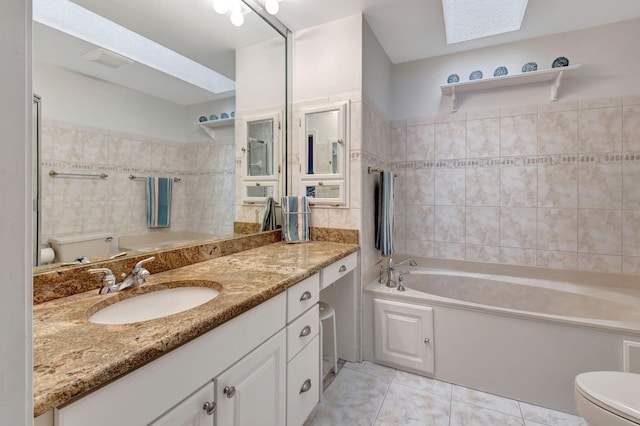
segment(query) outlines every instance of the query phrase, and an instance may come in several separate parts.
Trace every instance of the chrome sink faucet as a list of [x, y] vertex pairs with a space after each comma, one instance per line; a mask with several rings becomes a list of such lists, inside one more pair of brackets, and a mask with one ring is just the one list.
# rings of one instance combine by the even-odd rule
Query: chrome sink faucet
[[102, 286], [99, 291], [99, 294], [107, 294], [123, 290], [129, 287], [135, 287], [144, 284], [147, 277], [151, 274], [148, 270], [142, 267], [144, 263], [155, 260], [155, 256], [142, 260], [137, 263], [131, 273], [126, 276], [122, 282], [116, 284], [116, 278], [110, 269], [106, 268], [101, 268], [89, 269], [88, 272], [94, 274], [99, 273], [103, 273], [104, 275], [102, 279]]
[[[407, 263], [411, 266], [417, 266], [416, 260], [411, 259], [407, 259], [398, 263], [394, 263], [392, 257], [390, 256], [388, 261], [387, 268], [387, 280], [386, 287], [396, 287], [396, 283], [394, 280], [394, 271], [400, 266]], [[403, 272], [405, 274], [409, 272]], [[404, 286], [403, 288], [402, 292], [404, 290]]]

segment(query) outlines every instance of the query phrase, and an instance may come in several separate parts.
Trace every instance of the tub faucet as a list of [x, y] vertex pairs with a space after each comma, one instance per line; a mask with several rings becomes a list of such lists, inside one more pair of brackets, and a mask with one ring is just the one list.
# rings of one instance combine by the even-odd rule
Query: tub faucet
[[104, 275], [102, 279], [102, 286], [99, 291], [99, 294], [106, 294], [123, 290], [129, 287], [133, 287], [146, 283], [146, 278], [151, 274], [148, 270], [142, 267], [143, 264], [150, 261], [155, 260], [155, 256], [142, 260], [137, 263], [131, 273], [125, 277], [123, 281], [119, 283], [116, 283], [116, 278], [110, 269], [106, 268], [101, 268], [89, 269], [88, 272], [93, 274], [98, 273], [103, 273]]
[[387, 267], [387, 280], [386, 287], [396, 287], [396, 284], [394, 280], [394, 271], [400, 266], [407, 263], [411, 266], [417, 266], [416, 260], [411, 259], [407, 259], [398, 263], [394, 263], [392, 258], [390, 255]]

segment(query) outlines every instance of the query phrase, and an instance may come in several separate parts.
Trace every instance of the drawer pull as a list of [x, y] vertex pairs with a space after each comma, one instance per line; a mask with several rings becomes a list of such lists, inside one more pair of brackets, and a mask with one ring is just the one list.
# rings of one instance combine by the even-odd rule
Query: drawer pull
[[311, 334], [311, 327], [307, 325], [302, 330], [299, 336], [300, 338], [307, 336]]
[[311, 379], [307, 379], [303, 384], [301, 388], [299, 393], [301, 394], [306, 392], [310, 390], [312, 386], [311, 385]]
[[341, 273], [346, 271], [347, 269], [348, 268], [344, 265], [343, 265], [339, 268], [339, 272], [341, 272]]
[[235, 394], [236, 390], [234, 386], [228, 387], [230, 386], [226, 386], [223, 390], [223, 392], [227, 397], [228, 398], [232, 398]]
[[312, 298], [312, 294], [308, 291], [306, 291], [301, 295], [300, 300], [301, 301], [303, 301], [308, 300]]
[[208, 415], [213, 415], [215, 412], [217, 407], [215, 402], [206, 402], [203, 407], [203, 409], [207, 414]]

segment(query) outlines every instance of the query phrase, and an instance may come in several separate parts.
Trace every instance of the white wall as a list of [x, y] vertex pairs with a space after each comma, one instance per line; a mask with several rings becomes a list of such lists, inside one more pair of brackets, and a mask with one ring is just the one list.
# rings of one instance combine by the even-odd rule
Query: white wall
[[362, 15], [355, 15], [322, 25], [299, 31], [294, 34], [293, 61], [293, 102], [329, 97], [333, 95], [362, 90]]
[[[491, 76], [498, 66], [506, 66], [511, 74], [519, 73], [523, 64], [533, 61], [538, 63], [538, 69], [548, 69], [555, 57], [566, 56], [572, 64], [582, 64], [576, 76], [564, 82], [559, 93], [560, 101], [624, 95], [630, 93], [640, 93], [640, 80], [637, 74], [640, 64], [637, 45], [640, 34], [640, 18], [614, 24], [476, 50], [429, 59], [393, 65], [391, 113], [391, 120], [440, 115], [450, 111], [450, 97], [441, 95], [440, 85], [445, 84], [449, 74], [457, 73], [462, 81], [467, 81], [470, 73], [477, 69], [483, 71], [485, 77]], [[548, 83], [496, 90], [458, 94], [459, 112], [535, 104], [550, 103]]]
[[0, 210], [0, 268], [2, 275], [0, 282], [0, 322], [2, 329], [0, 333], [0, 423], [8, 425], [29, 425], [33, 419], [31, 322], [32, 312], [31, 248], [31, 169], [30, 126], [32, 94], [31, 79], [31, 1], [8, 0], [3, 2], [0, 24], [0, 78], [2, 85], [0, 103], [0, 127], [3, 133], [3, 140], [0, 146], [0, 192], [3, 206]]
[[390, 116], [392, 64], [367, 22], [363, 19], [363, 61], [362, 65], [363, 71], [363, 94], [366, 99], [374, 105], [387, 117]]
[[236, 109], [243, 112], [275, 106], [284, 106], [285, 100], [286, 74], [286, 62], [285, 39], [279, 36], [267, 41], [243, 48], [237, 49], [236, 54]]
[[[33, 91], [43, 98], [43, 114], [44, 118], [76, 123], [82, 125], [159, 138], [178, 142], [184, 140], [187, 129], [196, 128], [197, 117], [188, 121], [185, 107], [153, 96], [67, 70], [57, 66], [42, 62], [35, 62], [33, 72]], [[191, 127], [187, 128], [186, 122], [190, 122]]]

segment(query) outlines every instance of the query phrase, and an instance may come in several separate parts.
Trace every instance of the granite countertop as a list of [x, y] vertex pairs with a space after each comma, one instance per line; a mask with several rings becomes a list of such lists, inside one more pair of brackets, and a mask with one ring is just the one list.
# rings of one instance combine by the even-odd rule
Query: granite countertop
[[[315, 272], [349, 254], [358, 250], [358, 245], [315, 241], [304, 244], [275, 243], [163, 272], [151, 275], [144, 286], [108, 295], [99, 295], [93, 290], [33, 305], [34, 383], [34, 416], [40, 415], [134, 370], [139, 367], [243, 313], [276, 295]], [[142, 293], [151, 291], [159, 286], [171, 287], [185, 280], [193, 280], [197, 285], [214, 287], [221, 292], [216, 298], [196, 308], [163, 318], [124, 325], [107, 325], [90, 323], [87, 318], [100, 308], [127, 297], [131, 292]]]

